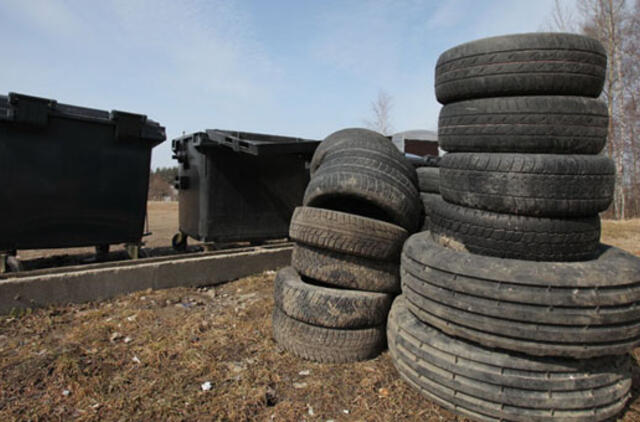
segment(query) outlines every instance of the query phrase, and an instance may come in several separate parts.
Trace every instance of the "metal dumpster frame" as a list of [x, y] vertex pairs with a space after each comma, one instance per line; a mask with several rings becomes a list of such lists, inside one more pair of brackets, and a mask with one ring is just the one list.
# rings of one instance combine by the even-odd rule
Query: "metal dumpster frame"
[[187, 236], [206, 243], [218, 243], [243, 241], [256, 242], [287, 237], [289, 221], [295, 207], [301, 204], [304, 191], [309, 180], [308, 163], [320, 141], [308, 139], [229, 130], [210, 129], [200, 132], [195, 132], [172, 140], [173, 157], [180, 164], [175, 186], [179, 191], [179, 233], [174, 236], [173, 245], [176, 249], [185, 248]]
[[0, 191], [0, 250], [15, 254], [17, 249], [39, 249], [95, 246], [103, 251], [111, 244], [140, 244], [144, 228], [152, 148], [166, 139], [165, 128], [143, 115], [114, 110], [106, 111], [59, 103], [55, 100], [13, 93], [0, 97], [0, 179], [5, 185]]

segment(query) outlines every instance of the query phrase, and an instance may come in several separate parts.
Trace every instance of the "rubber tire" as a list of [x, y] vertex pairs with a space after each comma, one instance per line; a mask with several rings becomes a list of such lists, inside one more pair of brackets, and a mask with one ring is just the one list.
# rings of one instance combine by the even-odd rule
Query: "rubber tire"
[[275, 279], [274, 298], [277, 307], [290, 317], [313, 325], [331, 328], [364, 328], [384, 324], [394, 296], [383, 293], [331, 288], [307, 283], [300, 276], [293, 267], [286, 267], [278, 271]]
[[444, 156], [442, 161], [440, 190], [444, 200], [464, 206], [502, 213], [543, 217], [578, 217], [595, 215], [607, 209], [613, 200], [615, 180], [615, 167], [611, 159], [602, 155], [576, 155], [481, 153], [452, 153]]
[[430, 229], [430, 221], [429, 216], [425, 215], [423, 222], [423, 225], [420, 231], [421, 232], [429, 231]]
[[598, 99], [572, 96], [527, 96], [523, 97], [502, 97], [462, 101], [444, 106], [439, 113], [438, 140], [441, 148], [450, 152], [491, 152], [562, 154], [598, 154], [606, 144], [609, 118], [606, 104]]
[[329, 285], [355, 290], [377, 292], [400, 293], [399, 262], [390, 262], [365, 258], [327, 250], [297, 243], [293, 247], [291, 264], [300, 274]]
[[402, 377], [411, 385], [437, 404], [474, 420], [485, 421], [554, 421], [561, 420], [584, 421], [598, 421], [607, 420], [622, 410], [630, 396], [631, 382], [631, 359], [629, 355], [577, 361], [569, 359], [539, 358], [488, 348], [450, 336], [420, 321], [410, 312], [404, 297], [400, 296], [395, 300], [390, 313], [387, 329], [390, 354], [393, 363]]
[[418, 177], [418, 185], [420, 193], [439, 193], [440, 191], [439, 187], [440, 181], [439, 174], [441, 170], [437, 167], [421, 167], [416, 170]]
[[427, 232], [412, 236], [405, 244], [401, 267], [402, 288], [414, 314], [423, 321], [455, 336], [487, 346], [511, 350], [537, 356], [560, 356], [580, 359], [606, 355], [625, 354], [640, 344], [640, 327], [636, 307], [640, 297], [640, 285], [637, 278], [640, 273], [640, 259], [617, 248], [602, 245], [593, 260], [573, 263], [532, 262], [479, 256], [442, 246]]
[[568, 219], [540, 218], [497, 213], [460, 206], [446, 202], [441, 198], [435, 198], [431, 205], [429, 219], [431, 231], [459, 242], [471, 253], [488, 256], [535, 261], [581, 261], [591, 259], [597, 250], [601, 232], [600, 220], [598, 216]]
[[297, 242], [329, 250], [363, 257], [397, 262], [402, 246], [408, 235], [405, 229], [396, 225], [373, 219], [352, 214], [307, 206], [295, 208], [290, 224], [289, 237]]
[[325, 155], [321, 167], [337, 159], [341, 159], [345, 161], [355, 158], [365, 158], [383, 163], [399, 172], [409, 179], [414, 186], [418, 187], [418, 178], [416, 168], [401, 154], [396, 154], [385, 151], [380, 151], [372, 150], [362, 147], [356, 147], [350, 146], [342, 148], [329, 150]]
[[417, 187], [403, 174], [396, 169], [376, 160], [355, 157], [347, 160], [334, 159], [326, 163], [316, 172], [308, 185], [303, 198], [303, 205], [353, 213], [362, 215], [402, 226], [410, 233], [415, 232], [420, 224], [421, 208]]
[[182, 233], [176, 233], [172, 238], [171, 242], [172, 244], [172, 248], [176, 251], [177, 251], [181, 252], [186, 251], [187, 247], [188, 237], [186, 234]]
[[385, 325], [370, 328], [356, 329], [342, 329], [319, 327], [304, 323], [289, 317], [276, 307], [274, 307], [272, 323], [274, 339], [278, 345], [289, 352], [301, 358], [317, 362], [328, 363], [342, 363], [362, 361], [374, 358], [386, 347]]
[[312, 178], [315, 173], [325, 160], [334, 153], [347, 150], [365, 150], [385, 157], [401, 169], [410, 179], [417, 186], [417, 178], [414, 167], [411, 164], [397, 148], [390, 139], [379, 133], [368, 129], [360, 128], [348, 128], [333, 133], [326, 138], [316, 149], [310, 163], [310, 174]]
[[422, 202], [425, 215], [427, 216], [431, 214], [431, 210], [432, 204], [436, 201], [438, 201], [442, 200], [442, 196], [436, 193], [420, 193], [420, 197]]
[[422, 203], [423, 203], [424, 217], [423, 225], [421, 229], [422, 233], [424, 231], [430, 230], [430, 217], [432, 204], [434, 201], [441, 200], [441, 196], [436, 193], [425, 193], [421, 192], [420, 195]]
[[597, 98], [603, 89], [606, 72], [607, 56], [601, 43], [594, 39], [574, 34], [546, 33], [530, 33], [486, 38], [463, 44], [448, 50], [441, 54], [436, 65], [435, 80], [436, 97], [440, 103], [445, 104], [468, 99], [479, 98], [530, 95], [571, 95]]

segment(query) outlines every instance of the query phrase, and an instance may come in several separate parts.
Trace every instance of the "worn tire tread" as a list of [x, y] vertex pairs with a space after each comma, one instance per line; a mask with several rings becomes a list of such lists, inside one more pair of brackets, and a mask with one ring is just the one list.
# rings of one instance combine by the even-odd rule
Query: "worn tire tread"
[[613, 200], [615, 177], [615, 166], [610, 158], [600, 155], [513, 154], [507, 153], [451, 153], [443, 157], [441, 168], [441, 194], [445, 200], [459, 205], [496, 212], [539, 217], [579, 217], [592, 216], [607, 209]]
[[391, 295], [384, 293], [339, 289], [310, 284], [304, 281], [293, 267], [285, 267], [278, 271], [274, 284], [274, 298], [276, 306], [291, 318], [313, 325], [331, 328], [364, 328], [384, 324], [393, 298]]
[[301, 358], [322, 363], [343, 363], [361, 361], [373, 358], [379, 354], [386, 346], [385, 325], [370, 328], [354, 329], [341, 329], [321, 327], [308, 324], [289, 317], [281, 311], [278, 307], [274, 307], [272, 323], [274, 339], [282, 348]]
[[453, 103], [442, 107], [439, 115], [438, 138], [440, 147], [448, 152], [525, 153], [568, 154], [598, 154], [606, 143], [608, 131], [608, 111], [606, 105], [598, 99], [574, 96], [525, 96], [523, 97], [502, 97], [470, 100]]
[[291, 265], [299, 272], [308, 277], [327, 284], [343, 288], [366, 291], [396, 293], [400, 291], [399, 267], [398, 262], [391, 262], [365, 258], [297, 243], [293, 247]]

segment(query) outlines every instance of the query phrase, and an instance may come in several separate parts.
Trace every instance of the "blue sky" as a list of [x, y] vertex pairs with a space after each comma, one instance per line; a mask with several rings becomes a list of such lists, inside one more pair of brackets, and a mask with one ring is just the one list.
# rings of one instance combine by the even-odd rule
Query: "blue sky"
[[[541, 30], [552, 10], [553, 0], [321, 1], [273, 1], [68, 0], [1, 0], [0, 5], [0, 36], [3, 40], [3, 63], [0, 67], [0, 93], [17, 92], [57, 99], [61, 102], [103, 109], [116, 109], [146, 114], [166, 127], [168, 138], [210, 127], [315, 138], [319, 139], [342, 127], [362, 126], [370, 114], [370, 104], [381, 88], [393, 97], [392, 123], [396, 130], [436, 129], [439, 106], [434, 97], [433, 80], [435, 62], [441, 52], [460, 43], [487, 36]], [[173, 165], [169, 140], [154, 150], [152, 167]]]

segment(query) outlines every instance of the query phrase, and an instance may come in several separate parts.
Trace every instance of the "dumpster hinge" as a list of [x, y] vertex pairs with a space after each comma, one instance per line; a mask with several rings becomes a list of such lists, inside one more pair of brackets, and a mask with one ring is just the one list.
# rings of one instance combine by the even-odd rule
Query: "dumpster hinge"
[[12, 121], [16, 123], [29, 125], [39, 127], [47, 126], [49, 114], [56, 104], [55, 100], [14, 93], [9, 93], [8, 98], [9, 108], [7, 116], [8, 120]]
[[115, 124], [115, 133], [117, 141], [126, 142], [139, 141], [142, 137], [142, 131], [147, 121], [147, 116], [119, 111], [113, 110], [110, 114], [110, 118]]

